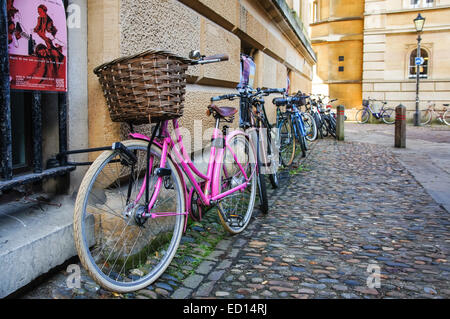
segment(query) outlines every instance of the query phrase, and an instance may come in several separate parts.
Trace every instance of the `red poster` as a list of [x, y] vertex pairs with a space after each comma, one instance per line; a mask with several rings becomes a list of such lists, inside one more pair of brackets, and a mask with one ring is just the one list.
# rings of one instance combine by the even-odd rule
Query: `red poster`
[[8, 47], [10, 58], [10, 80], [12, 89], [52, 91], [67, 91], [67, 34], [65, 9], [62, 0], [7, 0], [8, 32]]

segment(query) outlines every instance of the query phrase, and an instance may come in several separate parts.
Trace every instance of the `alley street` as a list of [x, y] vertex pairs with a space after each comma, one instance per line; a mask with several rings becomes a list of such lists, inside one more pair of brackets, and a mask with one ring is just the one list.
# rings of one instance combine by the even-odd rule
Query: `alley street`
[[[151, 286], [136, 293], [124, 295], [112, 294], [104, 291], [83, 274], [81, 289], [70, 289], [66, 287], [67, 272], [62, 271], [27, 294], [23, 298], [233, 298], [292, 298], [296, 299], [317, 298], [450, 298], [450, 216], [442, 204], [438, 203], [404, 163], [406, 157], [389, 146], [390, 133], [384, 134], [386, 143], [368, 143], [369, 134], [358, 133], [374, 127], [359, 127], [350, 123], [345, 142], [337, 142], [329, 138], [313, 143], [306, 159], [285, 175], [282, 187], [269, 193], [271, 213], [265, 217], [256, 210], [253, 222], [241, 235], [231, 237], [218, 231], [214, 209], [203, 226], [195, 225], [183, 240], [185, 245], [193, 242], [197, 238], [222, 237], [203, 260], [198, 259], [198, 250], [192, 249], [180, 258], [187, 262], [179, 266], [178, 271], [165, 275]], [[449, 147], [448, 131], [444, 131], [441, 144]], [[443, 157], [435, 162], [438, 168], [444, 170], [446, 161]], [[429, 147], [431, 159], [441, 156]], [[404, 150], [411, 160], [414, 150]], [[411, 149], [419, 141], [410, 141]], [[383, 126], [378, 126], [379, 130], [391, 130]], [[194, 268], [188, 261], [197, 261]], [[372, 133], [379, 138], [383, 133]], [[363, 144], [357, 139], [367, 139]], [[419, 166], [417, 160], [412, 167]]]

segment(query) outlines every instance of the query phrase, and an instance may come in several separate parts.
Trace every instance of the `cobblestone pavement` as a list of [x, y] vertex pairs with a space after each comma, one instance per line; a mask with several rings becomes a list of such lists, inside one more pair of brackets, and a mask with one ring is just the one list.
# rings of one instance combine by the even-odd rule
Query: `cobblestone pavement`
[[423, 126], [419, 127], [408, 125], [406, 131], [406, 148], [399, 149], [394, 147], [394, 137], [395, 125], [366, 124], [362, 125], [354, 123], [346, 123], [346, 141], [359, 142], [381, 145], [385, 147], [391, 151], [403, 166], [405, 166], [414, 177], [425, 189], [437, 203], [441, 205], [450, 213], [450, 198], [449, 194], [450, 184], [450, 126], [442, 125]]
[[[203, 225], [193, 224], [184, 239], [182, 252], [165, 275], [153, 285], [134, 294], [120, 295], [104, 291], [83, 274], [81, 290], [68, 289], [65, 284], [67, 273], [61, 272], [44, 284], [22, 297], [25, 298], [208, 298], [293, 298], [297, 299], [318, 298], [450, 298], [450, 215], [438, 205], [386, 148], [378, 145], [352, 142], [338, 142], [327, 138], [313, 144], [307, 158], [285, 178], [282, 186], [269, 194], [271, 213], [263, 217], [258, 211], [250, 225], [242, 234], [232, 237], [224, 233], [218, 224], [214, 213]], [[369, 288], [368, 283], [376, 286]]]

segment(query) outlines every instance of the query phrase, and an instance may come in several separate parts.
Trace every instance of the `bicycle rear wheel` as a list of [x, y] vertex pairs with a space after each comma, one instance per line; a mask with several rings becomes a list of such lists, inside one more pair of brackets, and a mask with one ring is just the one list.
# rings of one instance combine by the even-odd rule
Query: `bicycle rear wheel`
[[370, 113], [365, 109], [360, 109], [356, 114], [356, 119], [357, 123], [362, 124], [364, 124], [368, 122], [370, 117]]
[[283, 166], [287, 167], [291, 165], [293, 161], [295, 156], [296, 146], [296, 140], [294, 136], [294, 130], [291, 121], [287, 119], [283, 119], [279, 124], [278, 122], [278, 127], [280, 134], [280, 158]]
[[327, 118], [327, 122], [329, 127], [329, 131], [331, 135], [335, 138], [336, 138], [336, 120], [333, 115], [328, 115]]
[[424, 110], [420, 111], [420, 123], [421, 125], [425, 125], [431, 122], [432, 114], [430, 110]]
[[228, 145], [236, 156], [239, 162], [236, 161], [230, 151], [226, 149], [219, 181], [219, 188], [222, 193], [239, 186], [247, 181], [240, 167], [242, 167], [248, 179], [246, 188], [235, 192], [222, 199], [217, 206], [219, 219], [225, 230], [232, 234], [237, 234], [243, 231], [248, 225], [252, 215], [256, 197], [257, 176], [256, 165], [256, 155], [254, 149], [249, 140], [244, 134], [239, 134], [228, 140]]
[[303, 158], [306, 157], [307, 145], [306, 139], [305, 136], [302, 135], [302, 132], [300, 128], [300, 125], [297, 119], [296, 119], [294, 124], [298, 133], [298, 141], [300, 144], [302, 155]]
[[450, 111], [446, 111], [443, 115], [443, 120], [445, 124], [450, 126]]
[[74, 216], [74, 240], [81, 263], [96, 282], [107, 290], [123, 293], [139, 290], [153, 283], [167, 268], [175, 255], [182, 236], [185, 218], [184, 192], [181, 179], [172, 161], [168, 159], [165, 168], [171, 169], [171, 175], [166, 177], [151, 212], [165, 217], [149, 218], [142, 215], [145, 211], [145, 196], [140, 196], [143, 184], [149, 181], [150, 191], [154, 191], [158, 178], [155, 174], [155, 169], [160, 167], [161, 150], [153, 144], [150, 154], [150, 178], [146, 179], [147, 152], [148, 142], [136, 140], [122, 142], [129, 150], [135, 154], [138, 160], [134, 167], [123, 162], [118, 151], [107, 151], [102, 153], [90, 167], [81, 184], [75, 205]]
[[314, 114], [314, 119], [317, 129], [318, 134], [317, 135], [317, 139], [323, 139], [324, 136], [323, 135], [322, 128], [320, 120], [317, 115], [318, 114]]
[[278, 172], [280, 164], [280, 160], [279, 145], [280, 134], [278, 129], [276, 129], [276, 132], [268, 132], [268, 150], [270, 150], [269, 161], [270, 161], [270, 165], [269, 169], [270, 171], [269, 175], [269, 179], [273, 188], [275, 189], [279, 187], [279, 177]]
[[[257, 145], [257, 155], [256, 157], [257, 171], [258, 187], [260, 203], [260, 208], [261, 212], [265, 215], [268, 214], [269, 209], [268, 207], [268, 203], [267, 188], [264, 173], [263, 175], [261, 171], [262, 167], [260, 159], [260, 154], [261, 150], [259, 142]], [[255, 131], [257, 132], [257, 139], [255, 140], [259, 141], [259, 131]]]

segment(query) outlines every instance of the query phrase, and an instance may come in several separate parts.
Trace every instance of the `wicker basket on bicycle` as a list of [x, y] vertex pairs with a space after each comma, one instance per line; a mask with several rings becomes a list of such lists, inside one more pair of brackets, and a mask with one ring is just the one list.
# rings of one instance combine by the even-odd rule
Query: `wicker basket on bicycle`
[[181, 117], [183, 113], [186, 82], [186, 72], [190, 60], [175, 55], [165, 51], [149, 50], [142, 53], [117, 59], [94, 68], [94, 72], [99, 78], [108, 107], [111, 119], [115, 122], [125, 122], [135, 124], [147, 124]]

